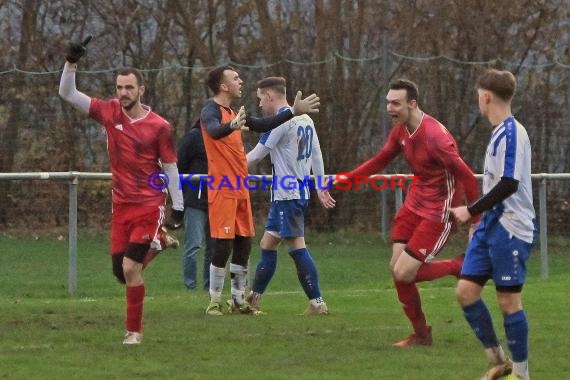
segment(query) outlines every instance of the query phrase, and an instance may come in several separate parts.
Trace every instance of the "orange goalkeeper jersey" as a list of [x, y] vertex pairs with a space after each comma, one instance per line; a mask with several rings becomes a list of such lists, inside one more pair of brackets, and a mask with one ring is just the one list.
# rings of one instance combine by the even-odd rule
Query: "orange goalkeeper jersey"
[[238, 198], [249, 198], [249, 191], [244, 185], [244, 179], [248, 174], [246, 153], [242, 138], [241, 130], [230, 130], [228, 125], [238, 114], [233, 110], [217, 104], [213, 99], [209, 99], [201, 111], [200, 121], [208, 160], [208, 173], [211, 183], [208, 194], [210, 201], [218, 193], [223, 193], [225, 197]]

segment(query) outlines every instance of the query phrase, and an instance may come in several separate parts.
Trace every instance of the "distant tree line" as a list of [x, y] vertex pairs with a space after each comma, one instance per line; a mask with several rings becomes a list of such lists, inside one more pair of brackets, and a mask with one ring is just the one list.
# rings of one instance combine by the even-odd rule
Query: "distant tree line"
[[[120, 0], [100, 1], [78, 0], [0, 0], [0, 160], [0, 172], [41, 171], [108, 171], [104, 134], [96, 124], [57, 98], [57, 87], [68, 41], [94, 34], [87, 56], [79, 63], [78, 88], [92, 97], [112, 97], [115, 69], [124, 66], [143, 68], [148, 87], [143, 100], [172, 123], [178, 140], [198, 116], [203, 101], [210, 96], [203, 81], [210, 67], [224, 63], [233, 63], [247, 84], [242, 101], [248, 111], [256, 114], [255, 82], [268, 74], [287, 77], [290, 97], [298, 89], [306, 93], [317, 92], [321, 98], [321, 112], [314, 117], [324, 153], [326, 172], [333, 173], [349, 170], [375, 152], [383, 142], [390, 125], [386, 116], [384, 99], [389, 81], [403, 76], [419, 83], [421, 108], [444, 123], [455, 136], [465, 159], [477, 173], [482, 170], [483, 150], [488, 139], [489, 127], [478, 115], [474, 80], [488, 66], [511, 70], [518, 78], [519, 88], [514, 105], [514, 115], [526, 125], [533, 145], [533, 172], [569, 172], [570, 118], [570, 2], [563, 0], [444, 0], [401, 1], [297, 0]], [[0, 198], [0, 224], [9, 227], [38, 220], [48, 224], [65, 223], [65, 218], [43, 219], [21, 211], [27, 208], [66, 210], [67, 193], [58, 186], [26, 187], [20, 184], [4, 182]], [[377, 221], [363, 221], [363, 212], [379, 214], [379, 197], [374, 194], [358, 195], [345, 192], [336, 194], [340, 207], [331, 213], [315, 208], [311, 222], [318, 228], [342, 227], [376, 228]], [[101, 224], [100, 209], [108, 209], [109, 184], [93, 182], [80, 186], [80, 216], [83, 224]], [[570, 197], [570, 182], [556, 181], [548, 184], [549, 203], [554, 215]], [[405, 174], [409, 170], [400, 159], [385, 172]], [[259, 136], [247, 135], [245, 144], [252, 149]], [[266, 163], [258, 168], [258, 173], [269, 172]], [[568, 219], [559, 220], [561, 229]]]

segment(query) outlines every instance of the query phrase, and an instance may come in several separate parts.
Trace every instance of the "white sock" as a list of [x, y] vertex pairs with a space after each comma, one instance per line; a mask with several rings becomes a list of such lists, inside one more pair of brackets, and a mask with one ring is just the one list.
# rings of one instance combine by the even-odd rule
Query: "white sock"
[[487, 348], [485, 350], [488, 362], [493, 366], [505, 363], [506, 359], [504, 352], [501, 346], [499, 344], [499, 346]]
[[309, 303], [316, 307], [320, 306], [319, 305], [324, 303], [324, 301], [322, 297], [317, 297], [319, 298], [311, 299]]
[[225, 275], [225, 268], [215, 267], [212, 263], [210, 266], [210, 286], [209, 290], [210, 298], [211, 302], [215, 302], [219, 303], [221, 300], [221, 295], [223, 290]]
[[521, 362], [513, 362], [513, 368], [512, 372], [513, 374], [523, 378], [524, 379], [529, 379], [528, 362], [528, 360]]
[[247, 276], [248, 272], [247, 267], [231, 263], [230, 265], [231, 281], [231, 293], [233, 302], [238, 305], [242, 305], [245, 301], [244, 293], [246, 288], [247, 280]]

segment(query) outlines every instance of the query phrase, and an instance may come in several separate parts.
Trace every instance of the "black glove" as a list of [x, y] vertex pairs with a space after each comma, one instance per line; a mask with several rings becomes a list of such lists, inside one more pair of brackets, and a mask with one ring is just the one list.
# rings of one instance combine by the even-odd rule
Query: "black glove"
[[172, 209], [171, 212], [170, 217], [168, 217], [164, 224], [167, 229], [172, 230], [178, 229], [182, 227], [183, 226], [184, 212], [184, 211]]
[[76, 63], [81, 57], [85, 55], [87, 50], [86, 48], [87, 44], [91, 41], [93, 35], [88, 35], [83, 41], [79, 43], [75, 42], [70, 42], [68, 50], [66, 60], [71, 63]]

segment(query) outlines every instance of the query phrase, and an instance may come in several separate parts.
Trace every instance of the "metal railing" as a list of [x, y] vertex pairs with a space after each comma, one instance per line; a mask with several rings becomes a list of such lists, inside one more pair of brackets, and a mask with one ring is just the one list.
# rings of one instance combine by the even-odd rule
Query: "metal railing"
[[[68, 237], [68, 294], [74, 295], [77, 288], [77, 239], [78, 235], [77, 224], [77, 220], [78, 194], [77, 190], [80, 179], [87, 180], [111, 180], [111, 173], [78, 172], [72, 171], [70, 172], [39, 172], [17, 173], [0, 173], [0, 181], [5, 180], [45, 180], [68, 181], [69, 187], [69, 203], [68, 212], [69, 216]], [[539, 209], [539, 235], [540, 245], [541, 267], [540, 274], [543, 279], [548, 277], [547, 209], [546, 188], [548, 180], [570, 180], [570, 173], [558, 173], [554, 174], [546, 173], [539, 173], [537, 174], [532, 174], [532, 179], [538, 181]], [[395, 197], [395, 205], [397, 210], [402, 206], [403, 198], [402, 188], [397, 187], [394, 189]], [[389, 180], [393, 176], [399, 178], [409, 176], [406, 174], [387, 174], [381, 176]], [[193, 175], [192, 180], [198, 181], [201, 175]], [[258, 176], [268, 179], [272, 177], [268, 175], [260, 175]], [[480, 179], [483, 175], [475, 175]]]

